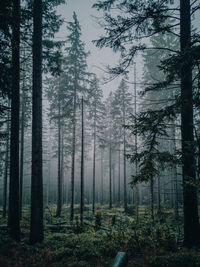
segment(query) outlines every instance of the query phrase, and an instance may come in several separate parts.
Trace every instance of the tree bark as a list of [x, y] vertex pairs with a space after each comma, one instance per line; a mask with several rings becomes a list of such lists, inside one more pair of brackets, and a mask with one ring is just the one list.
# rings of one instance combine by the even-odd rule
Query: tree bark
[[[137, 107], [137, 98], [136, 81], [136, 61], [134, 64], [134, 105], [135, 121], [135, 125], [136, 123]], [[136, 222], [138, 222], [139, 214], [139, 195], [138, 184], [136, 184], [135, 189], [136, 194], [135, 199], [136, 197], [135, 201], [136, 211]], [[135, 152], [137, 156], [137, 148], [138, 144], [136, 143], [138, 143], [137, 138], [137, 133], [136, 131], [135, 138]], [[135, 173], [137, 176], [138, 168], [138, 162], [136, 158], [135, 165]]]
[[72, 141], [72, 159], [71, 176], [71, 199], [70, 216], [70, 220], [73, 221], [74, 217], [74, 187], [75, 169], [75, 152], [76, 134], [76, 85], [75, 88], [74, 100], [73, 117], [73, 124]]
[[[188, 59], [184, 61], [181, 70], [181, 98], [182, 102], [181, 111], [181, 124], [182, 146], [182, 161], [183, 165], [182, 169], [183, 175], [184, 213], [184, 246], [191, 247], [199, 244], [200, 240], [199, 236], [199, 228], [198, 211], [196, 190], [195, 179], [196, 181], [195, 172], [195, 154], [194, 156], [195, 148], [194, 143], [193, 124], [193, 112], [192, 79], [192, 72], [191, 61]], [[181, 52], [184, 56], [186, 52], [190, 49], [191, 43], [191, 25], [190, 0], [180, 0], [180, 38]]]
[[44, 237], [43, 230], [43, 185], [42, 162], [42, 0], [34, 0], [33, 7], [33, 90], [32, 117], [32, 166], [31, 189], [31, 213], [30, 236], [30, 243], [34, 244], [38, 242], [42, 242]]
[[14, 0], [13, 3], [13, 14], [12, 37], [12, 82], [11, 105], [11, 125], [10, 148], [10, 173], [9, 196], [9, 200], [8, 223], [9, 233], [10, 237], [16, 240], [16, 241], [20, 241], [20, 216], [19, 193], [19, 123], [20, 101], [20, 0]]
[[23, 189], [23, 180], [24, 156], [24, 134], [25, 112], [25, 102], [24, 85], [24, 81], [25, 77], [23, 77], [23, 86], [22, 91], [23, 89], [22, 96], [22, 103], [21, 120], [21, 139], [20, 156], [20, 175], [19, 179], [20, 183], [20, 188], [19, 190], [20, 194], [19, 198], [20, 196], [20, 220], [22, 217], [22, 207]]
[[82, 99], [82, 131], [81, 148], [81, 185], [80, 192], [81, 190], [80, 205], [80, 217], [81, 223], [83, 223], [83, 219], [84, 203], [84, 111], [83, 100], [83, 96]]
[[96, 186], [95, 184], [96, 180], [96, 176], [95, 178], [96, 174], [96, 104], [95, 102], [95, 107], [94, 122], [94, 133], [93, 148], [93, 195], [92, 210], [93, 214], [95, 212], [95, 208], [96, 194]]
[[103, 147], [101, 150], [101, 203], [103, 206], [104, 200], [104, 172], [103, 167], [104, 163], [103, 158]]
[[112, 163], [112, 151], [111, 136], [111, 122], [110, 124], [110, 137], [109, 144], [110, 142], [109, 147], [109, 207], [111, 210], [112, 206], [112, 173], [111, 169]]
[[158, 174], [157, 179], [158, 186], [158, 190], [157, 195], [158, 193], [157, 207], [157, 213], [160, 214], [161, 212], [161, 197], [160, 182], [160, 174]]
[[153, 181], [153, 177], [151, 177], [150, 182], [150, 212], [152, 221], [154, 221], [154, 196], [153, 185], [154, 185]]
[[[120, 190], [121, 180], [120, 182], [121, 178], [121, 166], [119, 165], [121, 165], [120, 150], [120, 144], [119, 142], [119, 147], [118, 162], [118, 204], [120, 207]], [[120, 135], [121, 137], [121, 134]]]
[[7, 131], [6, 146], [5, 163], [4, 175], [3, 190], [3, 215], [4, 219], [6, 217], [7, 209], [7, 193], [8, 177], [8, 167], [9, 163], [8, 165], [9, 157], [9, 140], [10, 136], [9, 134], [9, 130], [10, 126], [9, 128], [10, 122], [9, 124], [10, 116], [8, 115], [7, 127]]
[[113, 190], [113, 202], [114, 206], [116, 202], [115, 199], [115, 162], [113, 162], [113, 166], [112, 167], [113, 171], [112, 175], [113, 179], [112, 178]]
[[[126, 169], [126, 138], [125, 127], [123, 130], [123, 140], [124, 152], [123, 150], [124, 154], [123, 156], [124, 166], [124, 209], [126, 213], [127, 211], [127, 184]], [[122, 102], [123, 108], [123, 125], [125, 125], [125, 106], [124, 95], [124, 91], [123, 94], [123, 104]]]
[[57, 209], [56, 216], [59, 217], [61, 216], [62, 197], [62, 191], [61, 174], [61, 106], [60, 95], [59, 93], [58, 110], [58, 176], [57, 193]]

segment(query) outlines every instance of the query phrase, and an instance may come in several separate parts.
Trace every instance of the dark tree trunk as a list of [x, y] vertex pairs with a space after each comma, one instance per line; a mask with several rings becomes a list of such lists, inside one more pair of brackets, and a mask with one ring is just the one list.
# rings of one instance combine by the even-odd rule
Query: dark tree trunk
[[64, 184], [65, 186], [64, 175], [64, 127], [63, 122], [62, 120], [61, 127], [61, 209], [62, 211], [62, 206], [65, 200], [65, 188]]
[[20, 241], [20, 217], [19, 194], [19, 123], [20, 101], [20, 0], [14, 0], [13, 3], [13, 23], [12, 30], [13, 28], [12, 35], [12, 83], [11, 106], [11, 126], [10, 149], [10, 173], [9, 196], [9, 200], [8, 223], [9, 233], [10, 237], [16, 240], [16, 241]]
[[6, 217], [7, 209], [7, 193], [8, 177], [8, 167], [9, 163], [8, 165], [9, 157], [9, 137], [10, 139], [9, 130], [10, 126], [8, 125], [10, 125], [9, 120], [10, 120], [10, 116], [8, 115], [7, 127], [7, 131], [6, 146], [5, 163], [4, 175], [3, 190], [3, 217]]
[[154, 221], [154, 194], [153, 185], [154, 187], [153, 177], [151, 177], [150, 182], [150, 213], [152, 221]]
[[60, 96], [59, 94], [58, 109], [58, 176], [57, 193], [57, 207], [56, 216], [59, 217], [61, 216], [62, 198], [62, 190], [61, 173], [61, 109]]
[[95, 195], [96, 191], [96, 187], [95, 185], [96, 179], [95, 174], [96, 176], [96, 103], [95, 105], [95, 109], [94, 124], [94, 138], [93, 142], [94, 140], [93, 147], [93, 196], [92, 209], [93, 213], [95, 212], [95, 208], [96, 194]]
[[31, 214], [30, 237], [30, 243], [33, 244], [37, 242], [42, 242], [44, 237], [43, 230], [43, 186], [42, 163], [42, 0], [34, 0], [33, 9], [33, 92], [32, 115], [32, 162], [31, 197]]
[[157, 206], [157, 213], [160, 214], [161, 212], [161, 197], [160, 182], [160, 174], [158, 174], [157, 180], [158, 186], [158, 190], [157, 195], [158, 193], [157, 197], [158, 195]]
[[[119, 142], [119, 147], [118, 162], [118, 204], [120, 207], [120, 190], [121, 180], [120, 182], [121, 178], [121, 173], [120, 175], [121, 170], [121, 166], [119, 165], [121, 165], [120, 150], [120, 144]], [[120, 135], [121, 137], [121, 134]]]
[[[194, 145], [193, 124], [193, 110], [192, 87], [192, 71], [190, 59], [186, 59], [181, 69], [181, 98], [182, 102], [181, 113], [181, 123], [182, 145], [182, 157], [183, 165], [182, 169], [183, 175], [183, 183], [184, 205], [184, 246], [190, 247], [199, 244], [200, 240], [199, 235], [199, 230], [198, 211], [196, 190], [195, 181], [195, 154], [194, 156], [195, 149]], [[190, 0], [180, 0], [180, 35], [181, 53], [184, 55], [185, 52], [190, 49], [191, 41], [191, 29]]]
[[113, 161], [113, 166], [112, 167], [113, 171], [112, 175], [113, 179], [112, 178], [113, 190], [113, 203], [115, 206], [115, 201], [116, 203], [115, 198], [115, 164]]
[[84, 111], [83, 100], [83, 96], [82, 99], [82, 129], [81, 146], [81, 185], [80, 192], [81, 190], [80, 205], [80, 217], [81, 223], [83, 223], [83, 219], [84, 203]]
[[[136, 81], [137, 83], [136, 78], [136, 63], [134, 63], [134, 105], [135, 121], [135, 125], [136, 123], [137, 107], [137, 98]], [[139, 195], [138, 184], [136, 184], [135, 190], [136, 194], [135, 199], [136, 215], [136, 222], [138, 222], [139, 214]], [[137, 148], [138, 144], [136, 143], [138, 143], [137, 138], [137, 131], [135, 134], [135, 152], [137, 156]], [[135, 165], [135, 173], [137, 176], [138, 168], [138, 162], [136, 158]]]
[[[179, 216], [178, 207], [178, 189], [177, 172], [177, 168], [176, 163], [173, 163], [172, 168], [173, 185], [174, 199], [173, 197], [174, 201], [174, 204], [173, 202], [174, 208], [174, 216], [175, 220], [178, 220]], [[171, 153], [174, 154], [176, 149], [176, 140], [175, 125], [173, 125], [172, 128], [172, 149]]]
[[[24, 156], [24, 130], [25, 108], [25, 103], [24, 89], [25, 89], [23, 84], [22, 100], [22, 104], [21, 119], [21, 137], [20, 158], [20, 179], [19, 177], [20, 185], [20, 191], [19, 189], [20, 195], [20, 220], [22, 217], [22, 206], [23, 188], [23, 178]], [[25, 79], [24, 77], [23, 79]]]
[[102, 206], [104, 202], [104, 166], [103, 153], [103, 149], [101, 149], [101, 202]]
[[74, 102], [73, 115], [73, 124], [72, 141], [72, 159], [71, 176], [71, 199], [70, 216], [70, 220], [73, 221], [74, 217], [74, 187], [75, 169], [75, 152], [76, 134], [76, 85], [75, 88]]
[[109, 148], [109, 207], [111, 210], [112, 206], [112, 173], [111, 169], [112, 163], [112, 152], [111, 137], [111, 123], [110, 125], [110, 138], [109, 143], [110, 141]]
[[[126, 213], [127, 211], [127, 184], [126, 169], [126, 136], [125, 127], [123, 130], [123, 143], [124, 149], [123, 147], [124, 151], [123, 150], [124, 154], [123, 157], [124, 165], [124, 209]], [[123, 94], [123, 104], [122, 102], [123, 106], [123, 125], [125, 125], [125, 108], [124, 93]]]

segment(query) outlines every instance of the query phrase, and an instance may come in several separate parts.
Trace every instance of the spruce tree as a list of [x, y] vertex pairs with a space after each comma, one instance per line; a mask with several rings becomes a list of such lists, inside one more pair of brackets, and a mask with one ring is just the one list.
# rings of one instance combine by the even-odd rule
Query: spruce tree
[[[191, 42], [191, 8], [193, 8], [193, 13], [198, 10], [198, 5], [196, 1], [191, 3], [190, 0], [180, 0], [180, 16], [175, 17], [172, 12], [177, 10], [173, 7], [168, 8], [168, 1], [136, 1], [110, 0], [106, 1], [99, 1], [93, 6], [104, 11], [104, 27], [107, 34], [95, 42], [100, 48], [107, 46], [111, 47], [114, 51], [118, 51], [122, 54], [118, 65], [110, 70], [112, 75], [118, 75], [125, 72], [131, 65], [135, 56], [138, 51], [142, 51], [148, 48], [146, 44], [142, 42], [142, 39], [158, 33], [171, 33], [177, 35], [177, 26], [180, 25], [180, 51], [174, 50], [168, 47], [162, 48], [158, 47], [155, 49], [167, 50], [171, 52], [169, 58], [161, 62], [161, 67], [166, 74], [165, 81], [147, 87], [144, 91], [155, 90], [163, 90], [170, 85], [173, 87], [175, 82], [181, 79], [181, 88], [179, 88], [179, 93], [181, 90], [181, 98], [177, 97], [176, 102], [166, 108], [156, 112], [152, 111], [145, 114], [143, 112], [140, 117], [140, 123], [146, 123], [142, 129], [149, 125], [149, 129], [153, 129], [150, 141], [146, 144], [149, 146], [148, 155], [142, 167], [143, 175], [149, 176], [151, 180], [157, 171], [154, 163], [156, 153], [152, 153], [156, 145], [156, 135], [160, 135], [167, 134], [163, 128], [161, 130], [161, 124], [174, 120], [177, 115], [177, 111], [181, 111], [182, 158], [183, 184], [184, 191], [183, 195], [184, 201], [184, 244], [189, 247], [199, 244], [199, 229], [196, 194], [194, 154], [194, 138], [193, 133], [194, 129], [193, 118], [193, 107], [192, 103], [193, 99], [192, 82], [192, 67], [196, 66], [196, 53], [198, 49], [195, 45], [198, 39], [193, 35], [193, 42]], [[163, 161], [168, 161], [170, 157], [169, 155], [160, 154], [158, 160]], [[116, 12], [112, 15], [111, 11], [114, 7]], [[139, 44], [134, 42], [134, 40], [140, 41]], [[173, 22], [169, 23], [171, 17]]]
[[80, 103], [81, 96], [85, 94], [87, 90], [86, 83], [88, 79], [87, 67], [87, 63], [86, 61], [88, 54], [85, 50], [85, 46], [81, 39], [81, 27], [78, 20], [75, 11], [73, 17], [73, 22], [69, 22], [67, 28], [69, 32], [66, 42], [67, 46], [65, 49], [66, 53], [66, 56], [64, 60], [64, 68], [63, 66], [64, 71], [68, 73], [69, 79], [69, 85], [68, 89], [72, 92], [73, 105], [72, 128], [73, 126], [72, 133], [72, 148], [71, 171], [71, 200], [70, 217], [73, 222], [74, 215], [74, 194], [75, 186], [74, 188], [75, 176], [75, 165], [76, 143], [76, 138], [77, 116], [77, 104]]
[[99, 82], [96, 76], [92, 79], [90, 88], [88, 93], [89, 101], [89, 119], [91, 122], [91, 126], [93, 133], [93, 184], [92, 190], [93, 194], [92, 203], [92, 208], [93, 214], [95, 211], [96, 191], [96, 162], [97, 146], [99, 142], [101, 137], [101, 133], [100, 129], [102, 128], [101, 121], [102, 123], [103, 109], [103, 105], [102, 100], [103, 94], [101, 89], [99, 86]]

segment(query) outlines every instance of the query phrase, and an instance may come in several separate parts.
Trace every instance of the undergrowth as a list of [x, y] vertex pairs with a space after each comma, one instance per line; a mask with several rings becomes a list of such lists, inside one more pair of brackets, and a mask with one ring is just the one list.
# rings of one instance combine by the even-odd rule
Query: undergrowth
[[[22, 233], [21, 235], [22, 239], [20, 244], [17, 243], [10, 239], [5, 229], [0, 232], [1, 237], [0, 242], [0, 266], [19, 266], [51, 266], [88, 267], [92, 266], [103, 267], [110, 266], [115, 256], [118, 251], [124, 251], [128, 254], [129, 260], [129, 266], [165, 267], [192, 266], [200, 266], [200, 256], [198, 251], [190, 252], [181, 248], [181, 242], [183, 238], [183, 229], [181, 221], [177, 222], [172, 220], [168, 213], [157, 216], [155, 222], [152, 222], [147, 215], [140, 216], [140, 222], [136, 223], [133, 216], [127, 216], [120, 209], [110, 210], [98, 210], [95, 215], [88, 211], [85, 217], [85, 224], [82, 225], [77, 214], [74, 221], [69, 228], [57, 228], [57, 232], [52, 232], [45, 226], [45, 239], [43, 243], [30, 246], [28, 241], [29, 231], [28, 208], [26, 208], [21, 223]], [[66, 207], [61, 218], [54, 217], [55, 211], [53, 206], [45, 210], [44, 225], [62, 222], [70, 226], [69, 213]], [[5, 219], [0, 218], [0, 224], [5, 223]]]

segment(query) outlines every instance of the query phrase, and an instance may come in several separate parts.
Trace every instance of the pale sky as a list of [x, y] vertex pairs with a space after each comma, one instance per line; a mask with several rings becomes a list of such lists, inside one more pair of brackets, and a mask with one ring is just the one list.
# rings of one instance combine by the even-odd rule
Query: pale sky
[[[100, 16], [100, 12], [97, 12], [96, 9], [92, 9], [92, 5], [97, 1], [94, 0], [67, 0], [67, 4], [59, 6], [58, 11], [63, 16], [65, 21], [72, 21], [73, 12], [75, 11], [82, 29], [82, 39], [86, 45], [86, 51], [90, 51], [90, 55], [88, 59], [88, 63], [89, 71], [97, 74], [99, 79], [105, 75], [104, 71], [99, 70], [104, 68], [104, 66], [109, 65], [113, 66], [117, 62], [118, 58], [118, 54], [111, 52], [113, 51], [109, 48], [98, 49], [91, 41], [95, 39], [98, 39], [103, 31], [92, 16]], [[118, 78], [113, 81], [107, 84], [101, 85], [105, 96], [107, 96], [111, 90], [115, 90], [118, 86], [121, 79], [122, 78]], [[66, 28], [66, 24], [65, 22], [60, 31], [57, 35], [60, 38], [64, 40], [67, 35]]]

